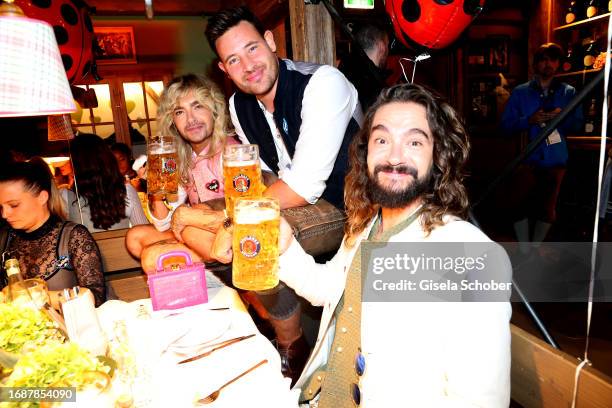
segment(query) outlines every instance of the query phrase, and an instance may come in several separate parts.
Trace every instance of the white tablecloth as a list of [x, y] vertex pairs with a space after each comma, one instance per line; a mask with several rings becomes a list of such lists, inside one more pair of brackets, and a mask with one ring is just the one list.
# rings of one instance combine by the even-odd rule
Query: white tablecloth
[[[209, 288], [209, 302], [204, 308], [229, 307], [227, 311], [209, 311], [205, 313], [221, 313], [230, 320], [226, 331], [212, 342], [216, 343], [220, 341], [254, 333], [256, 336], [216, 351], [203, 359], [180, 365], [176, 363], [186, 357], [175, 354], [172, 350], [165, 350], [165, 345], [183, 332], [171, 333], [173, 328], [156, 316], [142, 318], [142, 313], [137, 322], [134, 318], [138, 310], [150, 310], [150, 299], [144, 299], [126, 304], [118, 301], [107, 302], [98, 309], [98, 316], [103, 330], [111, 335], [115, 321], [124, 320], [128, 329], [130, 345], [136, 350], [137, 360], [141, 372], [134, 393], [138, 406], [173, 408], [192, 407], [197, 397], [207, 395], [232, 378], [265, 358], [268, 362], [224, 389], [218, 399], [208, 406], [214, 408], [229, 407], [274, 407], [285, 408], [297, 406], [297, 394], [290, 391], [290, 380], [281, 376], [279, 355], [271, 343], [258, 330], [235, 291], [229, 287]], [[142, 377], [142, 371], [149, 374]], [[196, 320], [192, 325], [199, 325]]]

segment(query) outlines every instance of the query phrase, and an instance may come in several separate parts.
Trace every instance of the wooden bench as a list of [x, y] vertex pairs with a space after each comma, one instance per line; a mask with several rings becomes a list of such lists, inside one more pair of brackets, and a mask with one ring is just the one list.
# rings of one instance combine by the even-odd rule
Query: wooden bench
[[[548, 344], [515, 325], [511, 325], [512, 345], [511, 398], [525, 408], [570, 408], [572, 399], [576, 366], [581, 362], [566, 353], [552, 348]], [[576, 406], [582, 408], [599, 408], [610, 407], [612, 403], [612, 379], [594, 368], [585, 365], [582, 371], [579, 381]]]
[[149, 292], [147, 284], [147, 279], [141, 268], [140, 262], [129, 254], [125, 245], [125, 239], [128, 229], [115, 230], [99, 232], [92, 234], [99, 248], [101, 255], [105, 277], [107, 282], [120, 300], [131, 301], [149, 297]]

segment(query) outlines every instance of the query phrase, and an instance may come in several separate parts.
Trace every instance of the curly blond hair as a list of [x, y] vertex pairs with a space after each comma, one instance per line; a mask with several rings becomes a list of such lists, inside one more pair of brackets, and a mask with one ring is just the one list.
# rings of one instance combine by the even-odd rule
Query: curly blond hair
[[222, 152], [226, 142], [226, 138], [234, 134], [233, 129], [230, 124], [229, 115], [224, 95], [216, 84], [207, 77], [196, 74], [187, 74], [177, 77], [170, 81], [160, 96], [157, 118], [159, 133], [163, 135], [172, 135], [177, 143], [178, 167], [181, 184], [189, 185], [189, 174], [192, 167], [192, 158], [193, 150], [189, 142], [180, 135], [173, 122], [173, 113], [179, 99], [186, 96], [190, 93], [194, 92], [196, 100], [208, 109], [212, 114], [214, 122], [213, 133], [208, 142], [208, 150], [205, 157], [210, 158]]

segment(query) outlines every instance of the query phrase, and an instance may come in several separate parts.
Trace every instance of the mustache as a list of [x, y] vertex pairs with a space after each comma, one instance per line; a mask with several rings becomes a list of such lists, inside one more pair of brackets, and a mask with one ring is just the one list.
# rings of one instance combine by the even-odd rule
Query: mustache
[[378, 165], [373, 169], [374, 176], [377, 176], [380, 171], [389, 172], [393, 173], [411, 175], [414, 179], [418, 178], [418, 173], [417, 169], [411, 166], [403, 165], [394, 166], [390, 165]]
[[258, 66], [254, 66], [250, 69], [245, 70], [245, 76], [247, 76], [261, 69], [263, 69], [264, 65], [256, 65]]

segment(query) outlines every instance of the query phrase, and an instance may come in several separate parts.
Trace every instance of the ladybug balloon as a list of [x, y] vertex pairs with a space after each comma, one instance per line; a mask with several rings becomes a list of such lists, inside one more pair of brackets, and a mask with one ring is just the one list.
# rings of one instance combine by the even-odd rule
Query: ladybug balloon
[[27, 17], [45, 21], [51, 25], [54, 31], [68, 79], [71, 84], [80, 81], [89, 73], [93, 62], [93, 29], [88, 6], [81, 0], [15, 0], [15, 4], [19, 6]]
[[396, 36], [403, 44], [409, 47], [419, 46], [434, 49], [444, 48], [453, 42], [482, 10], [485, 0], [386, 0], [385, 5], [387, 12], [390, 16], [393, 24]]

